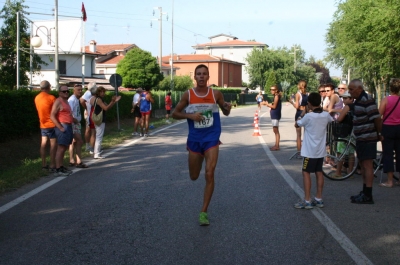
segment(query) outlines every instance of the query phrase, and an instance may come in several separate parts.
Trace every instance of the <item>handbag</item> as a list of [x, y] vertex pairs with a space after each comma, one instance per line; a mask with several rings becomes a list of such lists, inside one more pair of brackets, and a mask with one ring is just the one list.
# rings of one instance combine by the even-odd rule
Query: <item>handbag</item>
[[97, 99], [99, 98], [96, 98], [94, 106], [94, 110], [92, 114], [92, 120], [95, 125], [100, 126], [103, 121], [103, 109], [101, 109], [100, 113], [96, 114], [95, 113], [97, 103]]

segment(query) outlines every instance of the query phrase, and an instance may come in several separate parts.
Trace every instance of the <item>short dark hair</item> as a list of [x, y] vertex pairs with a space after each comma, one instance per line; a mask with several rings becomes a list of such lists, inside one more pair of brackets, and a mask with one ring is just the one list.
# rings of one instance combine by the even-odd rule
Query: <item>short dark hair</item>
[[316, 107], [320, 106], [321, 102], [321, 95], [320, 97], [319, 93], [313, 92], [311, 92], [308, 97], [308, 102], [314, 107]]
[[390, 92], [395, 93], [393, 94], [398, 94], [400, 90], [400, 79], [398, 78], [392, 78], [390, 81], [389, 86]]
[[200, 68], [206, 68], [208, 73], [209, 73], [209, 70], [207, 66], [203, 64], [198, 65], [195, 69], [195, 73], [196, 75], [196, 71]]
[[171, 94], [171, 92], [169, 92], [166, 94], [170, 96]]
[[330, 87], [333, 91], [335, 87], [332, 83], [328, 83], [323, 86], [328, 87]]

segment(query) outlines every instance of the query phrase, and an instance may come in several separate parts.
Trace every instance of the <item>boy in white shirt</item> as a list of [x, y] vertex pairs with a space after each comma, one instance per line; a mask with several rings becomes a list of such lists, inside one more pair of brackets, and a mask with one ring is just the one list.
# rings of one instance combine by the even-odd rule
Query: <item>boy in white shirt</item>
[[[313, 110], [302, 117], [300, 117], [296, 122], [296, 126], [304, 127], [304, 137], [301, 149], [301, 155], [303, 158], [302, 172], [305, 197], [303, 201], [297, 203], [293, 206], [298, 209], [312, 209], [314, 206], [322, 208], [324, 206], [322, 198], [322, 193], [324, 182], [324, 177], [322, 171], [323, 160], [326, 155], [326, 132], [327, 124], [333, 121], [333, 120], [330, 114], [322, 109], [320, 105], [321, 101], [321, 97], [318, 93], [312, 92], [308, 98], [308, 109]], [[310, 173], [316, 173], [317, 191], [315, 198], [311, 202], [311, 180]]]

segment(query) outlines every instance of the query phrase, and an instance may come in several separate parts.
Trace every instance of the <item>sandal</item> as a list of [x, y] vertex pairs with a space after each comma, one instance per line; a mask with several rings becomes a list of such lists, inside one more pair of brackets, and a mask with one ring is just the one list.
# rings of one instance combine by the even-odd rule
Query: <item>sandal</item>
[[280, 149], [280, 148], [273, 146], [275, 147], [271, 147], [270, 150], [273, 151], [279, 151]]
[[69, 165], [70, 167], [74, 167], [75, 165], [75, 163], [70, 162]]
[[391, 185], [387, 183], [380, 183], [379, 186], [381, 187], [392, 188], [393, 186], [393, 184]]
[[89, 167], [85, 164], [81, 162], [82, 163], [77, 164], [76, 167], [79, 168], [87, 168]]

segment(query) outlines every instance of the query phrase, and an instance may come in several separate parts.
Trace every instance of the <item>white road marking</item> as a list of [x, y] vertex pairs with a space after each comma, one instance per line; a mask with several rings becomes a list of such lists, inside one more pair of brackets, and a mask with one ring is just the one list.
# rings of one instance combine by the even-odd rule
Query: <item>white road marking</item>
[[[46, 183], [27, 193], [0, 207], [0, 214], [1, 214], [10, 209], [16, 206], [20, 203], [33, 196], [55, 184], [62, 180], [66, 178], [67, 177], [58, 177]], [[107, 157], [113, 154], [126, 147], [136, 143], [144, 139], [144, 137], [140, 137], [140, 138], [132, 140], [121, 146], [117, 148], [113, 149], [112, 149], [103, 156]], [[172, 124], [150, 133], [150, 135], [154, 135], [169, 128], [177, 125], [182, 123], [184, 122], [176, 122]], [[91, 159], [93, 160], [86, 163], [87, 165], [91, 165], [97, 162], [100, 162], [100, 160]], [[73, 173], [77, 172], [81, 170], [88, 170], [90, 169], [85, 169], [77, 168], [73, 170]]]
[[[312, 213], [335, 239], [339, 244], [348, 254], [352, 258], [356, 264], [365, 265], [371, 265], [373, 264], [362, 252], [359, 248], [351, 242], [351, 241], [335, 224], [320, 208], [316, 208], [309, 211], [313, 212]], [[283, 178], [301, 199], [305, 198], [304, 197], [304, 191], [294, 180], [287, 172], [275, 157], [268, 147], [262, 136], [257, 136], [265, 152], [275, 167]]]

